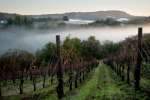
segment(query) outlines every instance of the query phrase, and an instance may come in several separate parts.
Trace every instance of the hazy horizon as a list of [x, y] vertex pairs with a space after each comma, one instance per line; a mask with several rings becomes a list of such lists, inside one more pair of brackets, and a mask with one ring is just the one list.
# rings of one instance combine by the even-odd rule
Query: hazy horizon
[[99, 11], [116, 10], [124, 11], [132, 15], [143, 16], [150, 16], [150, 8], [149, 3], [150, 5], [150, 0], [138, 0], [140, 1], [134, 0], [124, 0], [126, 1], [118, 0], [75, 0], [77, 1], [71, 0], [37, 0], [39, 1], [35, 0], [0, 0], [0, 12], [13, 13], [15, 13], [25, 15], [33, 15], [50, 14], [62, 13], [73, 12], [88, 12]]
[[[122, 11], [122, 12], [126, 12], [127, 14], [133, 15], [133, 16], [136, 16], [136, 15], [127, 12], [127, 11], [123, 11], [123, 10], [115, 10], [115, 9], [113, 9], [111, 10], [111, 9], [110, 10], [95, 10], [95, 11], [71, 11], [69, 12], [69, 11], [68, 12], [57, 12], [57, 13], [22, 14], [22, 13], [16, 13], [15, 12], [13, 13], [13, 12], [4, 12], [4, 11], [0, 11], [0, 13], [8, 13], [8, 14], [19, 14], [19, 15], [46, 15], [46, 14], [82, 13], [83, 12], [84, 13], [85, 12], [86, 13], [86, 12], [98, 12], [98, 11]], [[140, 16], [140, 15], [137, 15], [137, 16]], [[147, 15], [147, 16], [150, 16], [150, 15]], [[142, 15], [141, 15], [142, 16]], [[145, 15], [146, 16], [146, 15]]]

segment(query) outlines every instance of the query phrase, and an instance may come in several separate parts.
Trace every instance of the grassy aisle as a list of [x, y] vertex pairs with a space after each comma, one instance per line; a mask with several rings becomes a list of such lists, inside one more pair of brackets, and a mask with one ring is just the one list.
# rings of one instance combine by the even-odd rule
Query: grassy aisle
[[105, 65], [101, 65], [99, 69], [98, 83], [95, 89], [94, 87], [93, 89], [89, 96], [87, 96], [86, 100], [147, 100], [144, 95], [144, 94], [140, 92], [136, 92], [135, 94], [134, 88], [131, 86], [130, 86], [124, 82], [121, 82], [120, 78], [107, 66]]
[[[113, 74], [107, 66], [103, 65], [102, 64], [99, 70], [99, 75], [97, 87], [98, 88], [94, 88], [93, 90], [94, 92], [89, 95], [86, 99], [91, 100], [91, 99], [93, 100], [97, 99], [98, 100], [112, 100], [110, 99], [114, 100], [118, 99], [122, 97], [123, 94], [124, 96], [124, 92], [121, 91], [120, 88], [119, 89], [115, 81], [112, 76], [114, 76]], [[117, 80], [117, 77], [116, 78]]]
[[83, 85], [83, 86], [76, 90], [72, 92], [72, 95], [70, 95], [63, 99], [66, 100], [66, 99], [69, 100], [85, 100], [86, 99], [88, 95], [90, 95], [94, 87], [95, 89], [98, 82], [99, 67], [98, 67], [93, 71], [95, 71], [90, 79], [84, 84]]

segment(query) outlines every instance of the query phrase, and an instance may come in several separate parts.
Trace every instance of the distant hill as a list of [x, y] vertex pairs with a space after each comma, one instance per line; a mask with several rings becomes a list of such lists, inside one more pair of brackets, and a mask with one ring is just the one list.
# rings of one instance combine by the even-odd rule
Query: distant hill
[[[90, 20], [99, 20], [109, 18], [119, 19], [120, 18], [126, 18], [131, 19], [139, 17], [140, 16], [135, 16], [127, 13], [123, 11], [115, 10], [107, 10], [109, 11], [104, 11], [88, 12], [73, 12], [69, 13], [57, 14], [52, 14], [36, 15], [28, 15], [28, 17], [37, 18], [54, 18], [59, 19], [63, 17], [63, 16], [67, 16], [71, 19], [75, 19]], [[18, 14], [14, 14], [4, 13], [0, 13], [0, 17], [7, 17], [5, 18], [13, 17], [17, 15], [20, 15]]]
[[[127, 13], [123, 11], [115, 10], [107, 10], [109, 11], [104, 11], [86, 12], [74, 12], [58, 14], [52, 14], [34, 15], [25, 15], [25, 18], [24, 15], [16, 14], [4, 13], [0, 13], [0, 23], [3, 24], [4, 20], [7, 24], [7, 22], [11, 22], [12, 23], [9, 18], [14, 18], [13, 21], [15, 23], [20, 22], [18, 23], [24, 25], [24, 23], [28, 23], [29, 21], [29, 24], [32, 23], [38, 22], [38, 24], [42, 24], [42, 26], [46, 26], [42, 23], [49, 24], [50, 24], [50, 21], [53, 26], [55, 22], [56, 23], [59, 25], [63, 25], [67, 23], [65, 21], [64, 19], [74, 20], [91, 21], [95, 22], [90, 25], [94, 25], [92, 24], [101, 25], [110, 25], [108, 24], [114, 25], [114, 23], [118, 25], [121, 23], [125, 22], [125, 24], [139, 24], [150, 23], [150, 17], [142, 16], [135, 16]], [[112, 20], [107, 20], [107, 19], [111, 19]], [[21, 21], [22, 20], [24, 21]]]
[[114, 19], [123, 18], [132, 18], [136, 16], [133, 16], [127, 13], [122, 11], [117, 11], [113, 10], [111, 11], [102, 11], [90, 12], [86, 12], [72, 13], [67, 13], [66, 15], [71, 18], [88, 19], [86, 20], [97, 20], [109, 18], [116, 18]]
[[20, 14], [16, 14], [8, 13], [0, 12], [0, 18], [13, 18], [17, 15], [18, 15]]
[[109, 18], [116, 18], [114, 19], [122, 18], [126, 18], [131, 19], [139, 16], [134, 16], [122, 11], [114, 10], [110, 10], [108, 11], [103, 11], [89, 12], [75, 12], [60, 14], [54, 14], [40, 15], [34, 15], [31, 17], [41, 18], [45, 17], [45, 18], [49, 17], [54, 18], [59, 18], [57, 19], [64, 17], [62, 16], [67, 16], [71, 19], [75, 19], [90, 20], [99, 20]]

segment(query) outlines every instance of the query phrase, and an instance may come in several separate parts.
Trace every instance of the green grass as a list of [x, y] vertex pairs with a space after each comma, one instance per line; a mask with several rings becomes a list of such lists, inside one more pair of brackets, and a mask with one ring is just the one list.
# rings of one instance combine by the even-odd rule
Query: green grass
[[21, 100], [21, 97], [19, 96], [6, 96], [8, 97], [4, 97], [0, 98], [0, 100]]
[[91, 78], [90, 76], [90, 79], [81, 87], [73, 92], [71, 93], [74, 95], [69, 95], [63, 99], [67, 100], [65, 99], [70, 100], [85, 100], [88, 95], [90, 95], [91, 91], [92, 93], [93, 88], [96, 88], [96, 84], [98, 83], [98, 80], [99, 68], [96, 68], [94, 74], [93, 74]]
[[146, 100], [146, 95], [140, 91], [136, 92], [135, 91], [133, 87], [129, 85], [124, 82], [121, 82], [121, 79], [116, 75], [117, 74], [113, 72], [109, 67], [105, 65], [101, 65], [99, 69], [99, 80], [97, 86], [97, 88], [93, 88], [93, 91], [95, 92], [91, 92], [89, 96], [85, 99], [90, 100]]
[[111, 76], [113, 76], [109, 74], [113, 74], [108, 70], [107, 66], [103, 65], [101, 65], [99, 69], [99, 74], [98, 79], [97, 88], [93, 88], [93, 90], [94, 92], [90, 94], [87, 98], [88, 100], [95, 99], [99, 100], [102, 99], [100, 100], [107, 99], [113, 99], [113, 96], [120, 94], [123, 94], [114, 82], [116, 81], [112, 79], [114, 78], [110, 77]]
[[[67, 85], [64, 86], [64, 90], [65, 94], [64, 98], [61, 100], [149, 100], [146, 93], [143, 91], [142, 90], [140, 91], [135, 92], [134, 87], [130, 85], [129, 86], [126, 82], [122, 82], [120, 76], [119, 78], [116, 74], [110, 67], [103, 64], [100, 65], [87, 75], [86, 79], [82, 84], [78, 84], [79, 87], [75, 89], [74, 87], [72, 91], [69, 91], [69, 89]], [[5, 100], [21, 100], [19, 99], [24, 98], [27, 100], [58, 100], [56, 90], [55, 91], [56, 87], [57, 84], [53, 85], [50, 85], [43, 89], [44, 88], [39, 89], [35, 92], [29, 93], [22, 96], [13, 96], [7, 97], [7, 99]], [[147, 84], [148, 86], [149, 81], [142, 78], [141, 83], [143, 84]]]

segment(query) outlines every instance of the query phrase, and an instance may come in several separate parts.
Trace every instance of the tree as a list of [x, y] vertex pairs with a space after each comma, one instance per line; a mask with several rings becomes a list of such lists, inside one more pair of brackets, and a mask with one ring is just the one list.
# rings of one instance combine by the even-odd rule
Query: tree
[[105, 41], [103, 44], [102, 48], [102, 52], [103, 56], [102, 54], [103, 58], [104, 58], [108, 56], [113, 53], [115, 53], [118, 49], [119, 51], [120, 46], [119, 43], [114, 43], [111, 41]]
[[12, 25], [14, 21], [13, 20], [12, 18], [8, 18], [7, 21], [7, 25]]
[[92, 36], [87, 39], [89, 40], [84, 40], [82, 43], [82, 56], [89, 57], [95, 57], [93, 58], [97, 57], [95, 58], [100, 58], [100, 53], [101, 45], [99, 41], [94, 38], [96, 37]]
[[68, 16], [63, 16], [63, 20], [65, 21], [69, 21], [69, 20]]
[[17, 15], [13, 18], [8, 18], [7, 21], [7, 25], [20, 25], [18, 26], [23, 25], [29, 26], [33, 23], [32, 22], [31, 18], [30, 18], [26, 16]]
[[53, 58], [51, 59], [56, 59], [56, 44], [50, 42], [43, 47], [45, 48], [41, 48], [43, 49], [37, 51], [36, 53], [36, 57], [38, 62], [41, 62], [42, 65], [42, 62], [49, 63], [50, 59]]
[[[81, 56], [81, 49], [82, 45], [81, 44], [81, 40], [77, 38], [72, 38], [72, 40], [69, 36], [67, 37], [66, 38], [63, 43], [63, 47], [67, 52], [71, 52], [69, 51], [72, 50], [72, 53], [74, 53], [78, 56]], [[73, 56], [74, 54], [71, 55]]]

